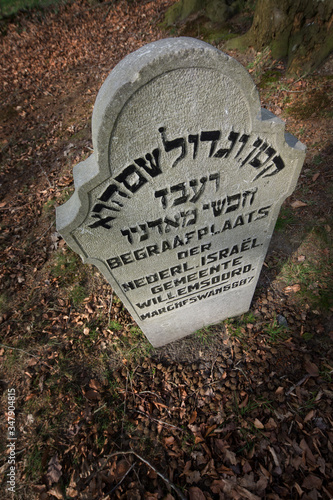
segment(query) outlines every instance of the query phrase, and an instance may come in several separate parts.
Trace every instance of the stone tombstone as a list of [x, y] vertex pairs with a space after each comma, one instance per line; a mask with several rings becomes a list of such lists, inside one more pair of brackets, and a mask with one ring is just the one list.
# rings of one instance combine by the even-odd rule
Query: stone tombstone
[[237, 61], [204, 42], [189, 38], [173, 38], [150, 43], [124, 58], [112, 71], [98, 93], [92, 117], [92, 128], [94, 152], [88, 159], [74, 167], [75, 191], [70, 200], [57, 209], [57, 229], [71, 248], [81, 256], [83, 261], [97, 266], [152, 344], [157, 347], [183, 337], [205, 326], [248, 311], [265, 256], [282, 202], [294, 190], [305, 156], [305, 146], [284, 130], [284, 122], [265, 109], [261, 109], [257, 90], [248, 73]]

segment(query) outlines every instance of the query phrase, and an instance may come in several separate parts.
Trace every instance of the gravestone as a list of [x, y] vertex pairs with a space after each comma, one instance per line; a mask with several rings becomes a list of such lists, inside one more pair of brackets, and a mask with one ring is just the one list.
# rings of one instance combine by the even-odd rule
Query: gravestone
[[57, 229], [71, 248], [87, 262], [97, 266], [152, 344], [157, 347], [183, 337], [205, 326], [248, 311], [264, 259], [282, 202], [294, 189], [305, 157], [305, 146], [284, 130], [284, 123], [267, 110], [261, 109], [257, 90], [246, 70], [235, 60], [202, 41], [189, 38], [176, 38], [158, 41], [147, 45], [129, 55], [114, 68], [98, 93], [92, 119], [94, 153], [85, 161], [74, 167], [75, 192], [69, 201], [57, 209]]

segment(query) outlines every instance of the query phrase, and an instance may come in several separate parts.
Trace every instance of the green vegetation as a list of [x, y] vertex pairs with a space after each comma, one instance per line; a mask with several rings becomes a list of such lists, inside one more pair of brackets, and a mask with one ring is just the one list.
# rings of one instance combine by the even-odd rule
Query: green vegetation
[[55, 6], [59, 4], [59, 3], [63, 3], [63, 0], [1, 0], [0, 11], [0, 17], [14, 15], [21, 10], [42, 9], [48, 7], [52, 5]]
[[260, 397], [256, 399], [249, 398], [249, 400], [245, 406], [241, 408], [237, 408], [237, 410], [242, 417], [243, 417], [254, 412], [253, 411], [259, 408], [262, 409], [266, 409], [273, 410], [272, 402], [268, 400], [265, 398], [260, 398]]
[[304, 332], [302, 336], [303, 340], [305, 340], [307, 342], [311, 340], [312, 338], [313, 340], [314, 335], [313, 333], [305, 332]]
[[47, 201], [44, 206], [43, 209], [46, 215], [52, 214], [54, 213], [54, 209], [56, 201], [55, 199], [51, 199]]
[[144, 357], [151, 355], [154, 349], [150, 343], [139, 328], [133, 326], [128, 329], [125, 329], [122, 333], [121, 337], [114, 339], [112, 346], [115, 352], [119, 354], [122, 359], [126, 359], [130, 362], [135, 362]]
[[255, 323], [256, 319], [255, 315], [251, 311], [238, 317], [225, 320], [224, 324], [225, 324], [227, 332], [232, 338], [237, 338], [245, 346], [246, 329], [246, 325], [250, 323], [251, 324]]
[[80, 265], [81, 261], [78, 255], [71, 251], [66, 251], [65, 253], [61, 250], [56, 253], [55, 258], [55, 263], [51, 270], [51, 275], [59, 280], [59, 282], [62, 286], [72, 284], [76, 281], [80, 273]]
[[261, 88], [265, 88], [270, 87], [277, 84], [279, 81], [281, 77], [281, 72], [275, 69], [270, 69], [263, 74], [261, 78], [260, 85], [259, 85]]
[[202, 345], [206, 345], [210, 344], [213, 340], [212, 335], [212, 327], [206, 327], [204, 328], [199, 330], [195, 332], [194, 336]]
[[43, 469], [42, 464], [43, 451], [40, 447], [36, 445], [27, 453], [26, 462], [26, 467], [25, 471], [27, 475], [31, 478], [32, 481], [38, 479], [39, 479], [41, 473]]
[[109, 323], [109, 328], [114, 331], [120, 331], [123, 327], [120, 323], [114, 320], [111, 320]]
[[283, 341], [287, 339], [289, 335], [287, 327], [280, 325], [279, 324], [276, 318], [274, 318], [271, 324], [268, 324], [264, 329], [265, 336], [266, 336], [269, 343], [275, 343]]
[[4, 313], [8, 310], [9, 302], [7, 295], [5, 293], [1, 293], [3, 294], [0, 294], [0, 314], [3, 313]]
[[314, 308], [318, 308], [327, 311], [333, 304], [333, 279], [331, 269], [332, 271], [332, 258], [328, 257], [329, 258], [316, 261], [307, 260], [303, 262], [294, 262], [291, 258], [286, 262], [282, 268], [280, 277], [285, 280], [287, 284], [299, 284], [301, 297]]
[[74, 286], [74, 287], [70, 293], [69, 297], [73, 305], [76, 307], [80, 305], [86, 297], [88, 295], [86, 289], [82, 285], [78, 284]]

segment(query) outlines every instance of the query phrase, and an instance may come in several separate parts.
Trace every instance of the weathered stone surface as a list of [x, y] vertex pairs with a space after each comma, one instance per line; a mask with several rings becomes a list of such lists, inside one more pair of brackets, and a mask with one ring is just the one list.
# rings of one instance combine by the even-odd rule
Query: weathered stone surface
[[285, 134], [283, 122], [265, 109], [261, 109], [257, 90], [246, 70], [237, 62], [206, 43], [191, 38], [164, 39], [148, 45], [129, 55], [115, 67], [100, 90], [95, 104], [92, 121], [94, 152], [86, 161], [74, 167], [75, 193], [67, 203], [57, 209], [57, 228], [70, 247], [81, 255], [83, 261], [95, 264], [104, 275], [153, 345], [160, 346], [189, 334], [202, 327], [242, 313], [248, 310], [282, 202], [294, 189], [305, 155], [305, 146], [289, 134]]

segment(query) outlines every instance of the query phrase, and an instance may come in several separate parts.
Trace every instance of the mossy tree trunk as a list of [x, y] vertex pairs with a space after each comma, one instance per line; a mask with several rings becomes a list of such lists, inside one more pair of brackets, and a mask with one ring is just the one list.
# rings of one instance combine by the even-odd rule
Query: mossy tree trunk
[[330, 53], [333, 49], [333, 0], [278, 0], [258, 0], [255, 11], [252, 25], [249, 31], [241, 37], [229, 41], [228, 48], [244, 48], [251, 46], [260, 51], [265, 47], [270, 46], [273, 58], [278, 59], [287, 57], [288, 73], [301, 75], [309, 73], [316, 69], [319, 65]]
[[[333, 49], [333, 0], [257, 0], [252, 26], [244, 36], [234, 38], [227, 43], [226, 47], [243, 49], [252, 46], [257, 50], [270, 46], [274, 59], [287, 58], [288, 73], [301, 75], [309, 73], [315, 70]], [[246, 0], [178, 0], [167, 12], [164, 24], [170, 26], [178, 21], [182, 21], [191, 14], [202, 10], [213, 21], [221, 22], [226, 20], [239, 10]]]
[[165, 16], [164, 23], [165, 26], [170, 26], [178, 22], [185, 20], [188, 16], [201, 10], [211, 21], [220, 23], [225, 21], [240, 10], [241, 6], [245, 3], [246, 0], [179, 0], [168, 9]]

